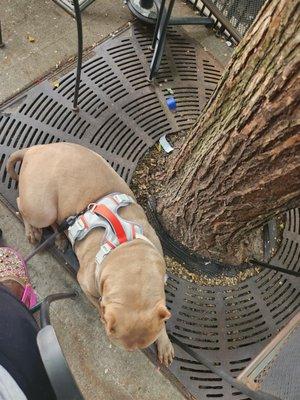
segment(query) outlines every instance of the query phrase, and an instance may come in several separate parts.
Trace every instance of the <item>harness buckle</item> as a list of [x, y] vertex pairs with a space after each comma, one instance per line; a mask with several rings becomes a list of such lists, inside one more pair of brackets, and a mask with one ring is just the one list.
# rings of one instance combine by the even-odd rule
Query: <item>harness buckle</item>
[[87, 210], [93, 213], [96, 207], [97, 207], [97, 203], [91, 203], [87, 206]]

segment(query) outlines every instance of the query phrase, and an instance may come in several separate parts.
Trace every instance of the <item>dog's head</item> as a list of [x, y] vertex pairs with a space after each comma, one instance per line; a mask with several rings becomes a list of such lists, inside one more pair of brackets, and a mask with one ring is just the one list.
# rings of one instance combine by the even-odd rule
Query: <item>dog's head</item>
[[116, 249], [103, 261], [99, 292], [103, 295], [100, 306], [100, 315], [109, 338], [112, 342], [130, 351], [147, 347], [156, 340], [166, 321], [171, 315], [165, 304], [164, 280], [165, 268], [165, 261], [159, 252], [152, 246], [143, 241], [133, 241]]
[[143, 349], [155, 342], [166, 320], [170, 318], [171, 314], [164, 304], [159, 304], [150, 309], [136, 312], [137, 310], [125, 308], [124, 306], [112, 304], [112, 305], [104, 307], [102, 304], [100, 307], [100, 312], [101, 318], [105, 325], [106, 332], [110, 340], [115, 344], [129, 351], [133, 351], [139, 349]]

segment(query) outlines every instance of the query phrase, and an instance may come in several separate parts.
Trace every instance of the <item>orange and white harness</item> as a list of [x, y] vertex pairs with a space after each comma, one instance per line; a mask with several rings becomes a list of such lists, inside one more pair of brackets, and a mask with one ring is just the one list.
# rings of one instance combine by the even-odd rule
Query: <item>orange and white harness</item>
[[104, 258], [115, 248], [124, 243], [137, 239], [141, 239], [146, 241], [155, 247], [151, 241], [143, 235], [143, 228], [138, 224], [134, 222], [126, 220], [118, 215], [119, 208], [135, 203], [133, 198], [125, 194], [117, 193], [113, 193], [102, 198], [95, 203], [91, 203], [83, 214], [78, 216], [74, 224], [68, 228], [68, 236], [73, 248], [77, 239], [78, 240], [84, 239], [89, 232], [94, 229], [99, 227], [105, 229], [105, 233], [103, 242], [96, 256], [97, 266], [96, 273], [96, 277], [99, 277], [101, 272], [101, 264]]

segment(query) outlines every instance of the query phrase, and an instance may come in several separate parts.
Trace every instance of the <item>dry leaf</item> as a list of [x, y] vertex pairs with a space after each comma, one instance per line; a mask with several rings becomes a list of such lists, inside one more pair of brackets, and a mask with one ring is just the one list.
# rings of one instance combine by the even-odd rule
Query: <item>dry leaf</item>
[[35, 38], [29, 35], [28, 34], [27, 38], [30, 43], [34, 43], [35, 42]]

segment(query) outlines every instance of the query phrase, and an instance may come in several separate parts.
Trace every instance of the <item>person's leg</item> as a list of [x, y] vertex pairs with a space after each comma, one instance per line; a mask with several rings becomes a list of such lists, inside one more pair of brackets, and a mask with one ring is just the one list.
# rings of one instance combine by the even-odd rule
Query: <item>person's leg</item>
[[36, 341], [38, 327], [33, 317], [25, 305], [20, 302], [23, 294], [24, 288], [22, 284], [16, 281], [11, 277], [6, 280], [2, 278], [0, 285], [0, 363], [14, 379], [29, 400], [54, 400], [55, 396], [45, 371], [39, 352]]

